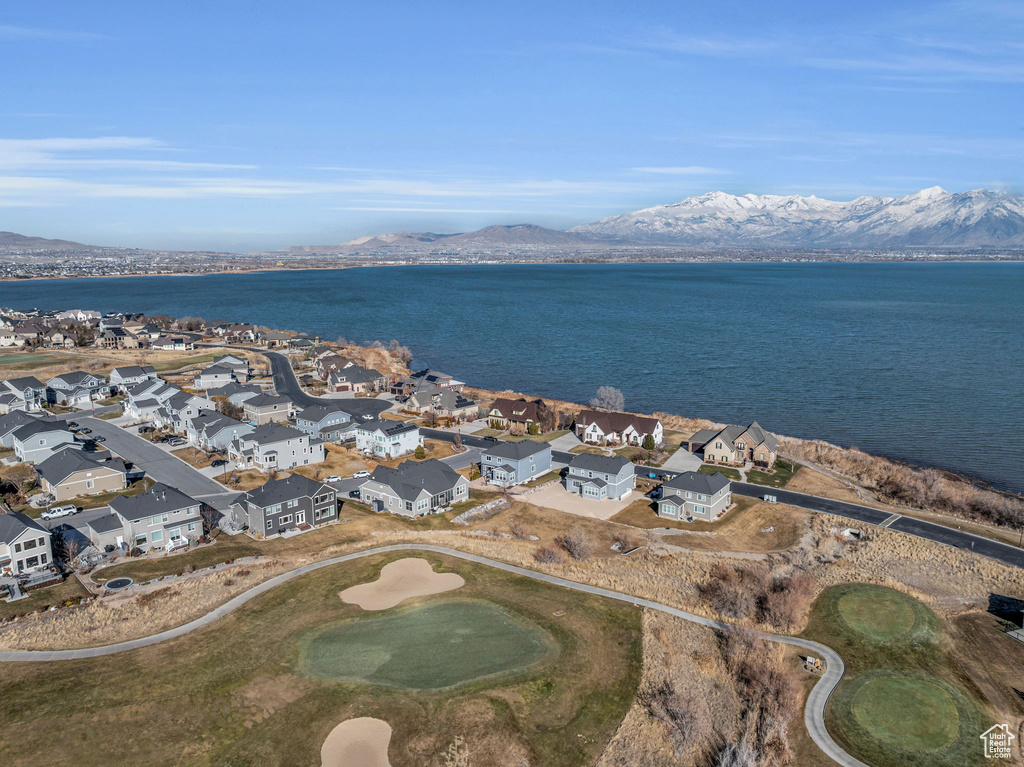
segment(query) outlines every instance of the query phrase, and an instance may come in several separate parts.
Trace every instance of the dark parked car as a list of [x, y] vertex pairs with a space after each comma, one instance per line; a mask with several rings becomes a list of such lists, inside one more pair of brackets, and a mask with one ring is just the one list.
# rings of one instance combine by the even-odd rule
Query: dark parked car
[[77, 422], [73, 421], [69, 421], [67, 425], [69, 429], [76, 429], [80, 426]]
[[219, 467], [227, 465], [227, 461], [222, 459], [217, 459], [211, 462], [211, 467]]
[[91, 429], [86, 427], [81, 429], [80, 428], [80, 432], [84, 434], [89, 434], [93, 433]]
[[99, 435], [94, 438], [93, 437], [93, 441], [97, 443], [101, 443], [105, 441], [105, 437], [101, 436], [103, 435]]
[[497, 437], [493, 436], [486, 436], [482, 438], [486, 441], [493, 442], [498, 442], [500, 441]]
[[361, 493], [359, 489], [355, 489], [350, 491], [348, 495], [349, 495], [350, 498], [359, 498], [361, 497]]

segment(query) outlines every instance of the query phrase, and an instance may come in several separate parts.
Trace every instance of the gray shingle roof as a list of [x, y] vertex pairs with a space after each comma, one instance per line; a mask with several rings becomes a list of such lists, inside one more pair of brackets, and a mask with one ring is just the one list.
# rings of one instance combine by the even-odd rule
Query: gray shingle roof
[[412, 423], [401, 421], [396, 421], [384, 419], [374, 419], [369, 421], [358, 423], [356, 427], [358, 431], [372, 432], [381, 431], [387, 436], [393, 436], [413, 431], [417, 431], [419, 427]]
[[15, 512], [11, 512], [6, 514], [0, 514], [0, 541], [10, 544], [17, 538], [27, 529], [45, 533], [49, 536], [49, 532], [37, 522], [26, 515]]
[[307, 437], [305, 433], [295, 428], [278, 423], [270, 423], [259, 426], [250, 433], [241, 437], [246, 441], [252, 441], [261, 444], [267, 444], [292, 439]]
[[22, 425], [13, 432], [14, 437], [22, 441], [38, 434], [50, 432], [62, 432], [71, 433], [67, 428], [65, 421], [54, 419], [36, 419], [35, 421]]
[[255, 407], [259, 408], [277, 404], [281, 404], [290, 403], [290, 400], [286, 397], [263, 393], [248, 399], [244, 403], [246, 407]]
[[664, 487], [710, 495], [714, 494], [730, 485], [729, 479], [719, 472], [710, 475], [698, 472], [689, 471], [680, 474], [664, 483]]
[[177, 489], [162, 483], [156, 483], [150, 490], [145, 493], [135, 496], [115, 496], [110, 503], [110, 507], [126, 519], [133, 521], [162, 513], [175, 511], [188, 507], [200, 505], [201, 503]]
[[45, 385], [34, 377], [30, 376], [12, 379], [7, 379], [5, 383], [11, 388], [17, 391], [23, 391], [27, 389], [46, 389]]
[[613, 456], [598, 455], [587, 453], [582, 453], [575, 456], [570, 462], [569, 466], [586, 470], [612, 474], [618, 474], [623, 467], [631, 463], [628, 459], [622, 456]]
[[401, 463], [395, 469], [378, 464], [371, 476], [371, 480], [391, 487], [402, 500], [414, 501], [424, 490], [431, 495], [437, 495], [453, 488], [462, 477], [449, 466], [435, 458], [419, 462], [408, 460]]
[[523, 440], [516, 442], [502, 442], [484, 451], [484, 454], [509, 460], [521, 460], [528, 457], [545, 451], [550, 452], [551, 448], [548, 443], [542, 443], [529, 440]]
[[127, 470], [122, 460], [108, 461], [98, 460], [94, 455], [86, 453], [76, 448], [67, 447], [54, 454], [36, 466], [37, 473], [53, 485], [58, 484], [72, 474], [81, 471], [93, 471], [103, 469], [126, 474]]
[[313, 497], [319, 494], [324, 490], [330, 491], [331, 488], [320, 482], [311, 479], [299, 474], [293, 474], [285, 478], [269, 481], [260, 487], [246, 493], [246, 500], [262, 508], [289, 500], [304, 497]]
[[87, 524], [95, 533], [100, 534], [122, 529], [122, 523], [116, 515], [111, 513], [91, 520]]

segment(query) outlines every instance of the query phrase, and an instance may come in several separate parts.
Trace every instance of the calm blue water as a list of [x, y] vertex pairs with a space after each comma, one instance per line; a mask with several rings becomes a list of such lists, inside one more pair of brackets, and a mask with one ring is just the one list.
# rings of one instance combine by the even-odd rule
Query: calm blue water
[[115, 309], [244, 320], [263, 325], [361, 341], [399, 339], [414, 351], [417, 363], [446, 371], [474, 385], [586, 401], [601, 384], [621, 388], [631, 411], [659, 410], [743, 424], [755, 418], [768, 429], [800, 437], [815, 437], [914, 462], [966, 472], [1008, 489], [1024, 491], [1024, 264], [950, 264], [711, 264], [451, 266], [401, 267], [194, 277], [134, 278], [0, 283], [0, 305]]

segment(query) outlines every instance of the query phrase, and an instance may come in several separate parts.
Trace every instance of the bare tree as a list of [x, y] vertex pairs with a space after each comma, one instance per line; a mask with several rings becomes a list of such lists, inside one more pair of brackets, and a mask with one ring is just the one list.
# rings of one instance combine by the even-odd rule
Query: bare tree
[[519, 518], [515, 518], [510, 522], [509, 529], [510, 534], [517, 540], [525, 540], [529, 538], [530, 534], [523, 521]]
[[607, 386], [600, 386], [597, 391], [595, 397], [590, 400], [590, 404], [592, 407], [609, 410], [620, 411], [624, 409], [625, 401], [623, 393], [615, 387]]
[[201, 515], [204, 526], [204, 534], [211, 535], [214, 530], [217, 529], [221, 516], [220, 511], [211, 505], [204, 503], [201, 508]]
[[583, 560], [590, 556], [593, 550], [593, 540], [586, 530], [581, 527], [577, 526], [556, 538], [556, 542], [575, 560]]
[[638, 697], [651, 715], [669, 726], [677, 757], [681, 755], [690, 748], [706, 748], [714, 738], [714, 729], [706, 712], [707, 708], [690, 693], [680, 693], [671, 681], [665, 680], [642, 691]]
[[538, 548], [534, 553], [534, 557], [537, 562], [545, 564], [560, 564], [564, 562], [565, 558], [563, 552], [555, 546], [550, 544]]

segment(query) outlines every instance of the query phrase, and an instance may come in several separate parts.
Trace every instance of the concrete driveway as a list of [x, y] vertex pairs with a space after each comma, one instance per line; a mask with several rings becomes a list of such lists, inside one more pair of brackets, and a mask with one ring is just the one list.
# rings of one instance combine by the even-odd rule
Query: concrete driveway
[[680, 447], [675, 453], [668, 458], [660, 468], [664, 470], [680, 473], [691, 471], [697, 471], [702, 464], [702, 460], [698, 455], [691, 453], [684, 447]]
[[561, 482], [544, 487], [527, 495], [514, 495], [513, 497], [524, 502], [581, 516], [604, 520], [608, 519], [635, 501], [644, 497], [638, 490], [631, 491], [623, 500], [598, 500], [586, 498], [576, 494], [568, 492]]

